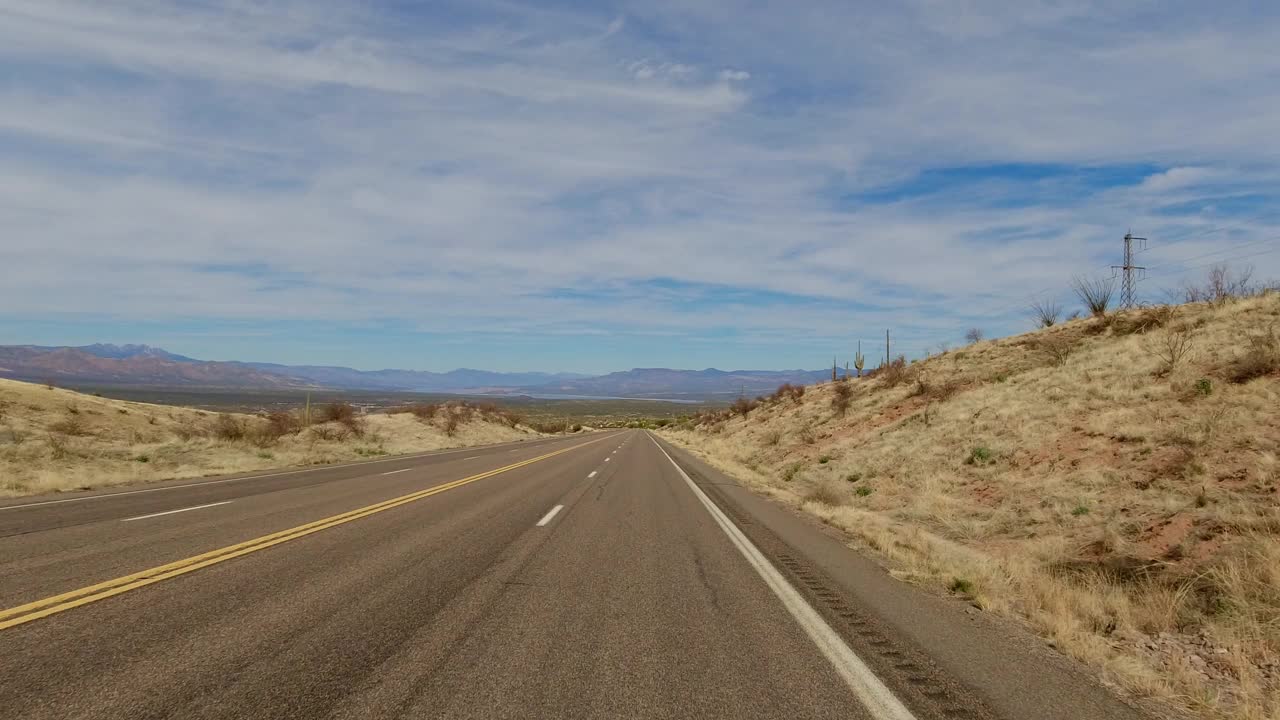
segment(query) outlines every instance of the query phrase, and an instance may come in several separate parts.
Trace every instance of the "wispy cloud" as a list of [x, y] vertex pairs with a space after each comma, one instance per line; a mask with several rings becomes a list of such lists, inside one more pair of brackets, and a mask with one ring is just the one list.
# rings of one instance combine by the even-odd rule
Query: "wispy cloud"
[[[520, 333], [553, 349], [538, 359], [567, 369], [608, 370], [632, 364], [627, 338], [667, 338], [668, 364], [809, 365], [893, 327], [903, 350], [919, 352], [979, 324], [991, 334], [1025, 328], [1025, 299], [1113, 263], [1120, 235], [1130, 228], [1151, 238], [1152, 292], [1206, 261], [1244, 256], [1265, 275], [1280, 275], [1276, 188], [1280, 18], [1269, 8], [1232, 12], [1190, 4], [1173, 9], [1100, 3], [807, 3], [799, 8], [654, 2], [569, 9], [493, 2], [433, 4], [430, 10], [348, 3], [0, 1], [0, 60], [14, 70], [0, 85], [0, 267], [0, 323], [91, 315], [122, 326], [137, 320], [200, 323], [331, 323], [335, 336], [373, 322], [399, 329], [366, 342], [357, 364], [506, 367], [520, 359], [487, 356], [481, 333]], [[433, 357], [403, 354], [404, 332], [452, 339]], [[719, 338], [715, 349], [688, 350], [689, 342]], [[209, 345], [173, 348], [197, 355]]]

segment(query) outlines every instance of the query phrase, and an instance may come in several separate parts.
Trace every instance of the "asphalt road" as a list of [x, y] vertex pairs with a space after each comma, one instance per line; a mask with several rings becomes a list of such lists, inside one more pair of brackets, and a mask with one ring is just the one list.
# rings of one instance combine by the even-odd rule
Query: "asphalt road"
[[7, 718], [848, 718], [947, 720], [1006, 718], [1129, 720], [1142, 717], [1043, 646], [960, 605], [924, 595], [894, 581], [814, 524], [750, 493], [709, 468], [639, 430], [460, 450], [339, 467], [29, 499], [0, 505], [0, 716]]

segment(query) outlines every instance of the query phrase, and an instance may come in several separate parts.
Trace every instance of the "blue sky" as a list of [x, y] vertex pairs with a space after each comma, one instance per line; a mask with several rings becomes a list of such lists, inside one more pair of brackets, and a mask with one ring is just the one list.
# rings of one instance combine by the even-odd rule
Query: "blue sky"
[[1280, 277], [1280, 141], [1280, 9], [1254, 3], [970, 2], [643, 3], [387, 2], [0, 0], [0, 343], [146, 342], [195, 357], [380, 367], [604, 372], [632, 367], [813, 368], [882, 342], [885, 327], [908, 356], [958, 343], [970, 326], [995, 336], [1029, 329], [1028, 303], [1055, 296], [1068, 305], [1073, 274], [1109, 273], [1127, 228], [1151, 239], [1143, 295], [1152, 301], [1217, 260], [1253, 265], [1261, 277]]

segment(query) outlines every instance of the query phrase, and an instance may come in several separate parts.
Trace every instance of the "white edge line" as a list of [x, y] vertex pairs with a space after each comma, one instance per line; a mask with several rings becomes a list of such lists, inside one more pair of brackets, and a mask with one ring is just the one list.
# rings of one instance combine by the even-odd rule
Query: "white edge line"
[[381, 475], [391, 475], [406, 472], [416, 468], [403, 468], [405, 469], [394, 470], [381, 473]]
[[607, 456], [604, 460], [604, 462], [608, 462], [612, 459], [608, 457]]
[[229, 504], [234, 501], [224, 501], [196, 506], [173, 510], [128, 518], [122, 519], [121, 522], [126, 522], [157, 517], [167, 515]]
[[463, 458], [463, 460], [468, 460], [477, 459], [481, 457], [482, 456], [469, 456], [471, 457]]
[[[410, 455], [401, 455], [396, 457], [350, 463], [329, 465], [262, 474], [212, 480], [160, 487], [85, 496], [12, 505], [0, 506], [0, 511], [13, 510], [47, 505], [96, 500], [114, 497], [179, 489], [232, 482], [261, 479], [280, 476], [347, 468], [389, 462], [460, 453], [475, 448], [461, 448], [441, 451], [431, 451]], [[497, 444], [493, 449], [499, 449], [508, 443]], [[522, 447], [533, 447], [531, 443]]]
[[915, 716], [898, 699], [830, 626], [787, 581], [754, 545], [671, 457], [650, 434], [652, 441], [675, 468], [717, 523], [778, 598], [805, 632], [834, 667], [862, 703], [876, 720], [916, 720]]
[[540, 527], [546, 525], [563, 509], [564, 505], [555, 505], [536, 525]]
[[598, 471], [592, 471], [587, 477], [589, 478], [588, 479], [592, 478], [596, 476]]

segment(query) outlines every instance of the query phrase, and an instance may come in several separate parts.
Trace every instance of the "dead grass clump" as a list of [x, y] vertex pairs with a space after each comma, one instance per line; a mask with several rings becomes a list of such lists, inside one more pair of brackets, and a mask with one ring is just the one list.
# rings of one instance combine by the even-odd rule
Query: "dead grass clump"
[[831, 481], [816, 483], [802, 498], [808, 502], [814, 502], [833, 507], [838, 507], [848, 504], [849, 498], [848, 490]]
[[1231, 362], [1226, 371], [1227, 379], [1234, 383], [1243, 383], [1253, 379], [1280, 372], [1280, 336], [1277, 332], [1276, 324], [1272, 324], [1264, 332], [1250, 335], [1248, 339], [1249, 344], [1244, 353]]

